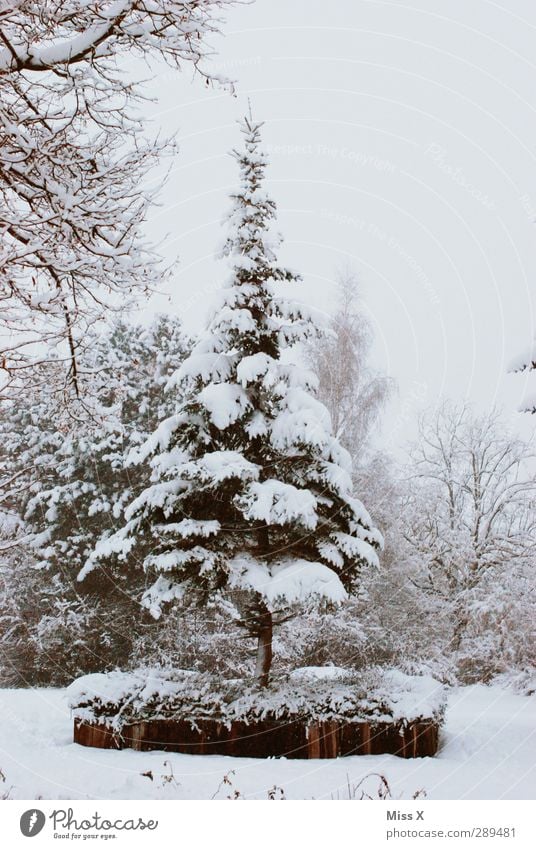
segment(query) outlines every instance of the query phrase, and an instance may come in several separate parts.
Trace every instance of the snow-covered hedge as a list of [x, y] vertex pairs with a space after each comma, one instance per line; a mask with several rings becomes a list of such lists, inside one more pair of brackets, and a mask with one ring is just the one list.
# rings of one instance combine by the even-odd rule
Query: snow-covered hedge
[[397, 670], [371, 669], [359, 674], [335, 667], [309, 667], [294, 672], [284, 680], [275, 682], [263, 690], [250, 686], [242, 680], [223, 680], [187, 670], [138, 669], [133, 672], [115, 672], [85, 676], [74, 681], [69, 690], [69, 702], [75, 717], [84, 721], [107, 724], [117, 730], [129, 723], [149, 719], [190, 719], [194, 725], [196, 720], [212, 718], [229, 725], [234, 721], [252, 722], [265, 719], [344, 720], [362, 720], [401, 723], [423, 720], [442, 721], [445, 705], [444, 686], [429, 676], [409, 676]]

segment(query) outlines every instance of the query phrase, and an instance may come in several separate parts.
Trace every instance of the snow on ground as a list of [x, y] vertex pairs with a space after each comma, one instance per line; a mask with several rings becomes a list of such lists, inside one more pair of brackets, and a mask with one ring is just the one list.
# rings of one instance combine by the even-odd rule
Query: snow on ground
[[451, 691], [440, 751], [435, 758], [404, 760], [391, 755], [350, 757], [333, 760], [296, 761], [281, 759], [260, 760], [213, 756], [194, 756], [159, 752], [103, 751], [72, 744], [72, 725], [64, 689], [0, 690], [0, 766], [6, 781], [0, 784], [0, 796], [10, 788], [9, 799], [49, 798], [54, 799], [187, 799], [226, 798], [237, 792], [244, 798], [266, 799], [272, 787], [282, 788], [287, 799], [358, 799], [363, 788], [375, 797], [380, 778], [370, 773], [383, 774], [387, 777], [394, 798], [410, 799], [416, 791], [424, 790], [429, 799], [533, 799], [536, 795], [536, 696], [519, 696], [497, 687], [474, 686]]

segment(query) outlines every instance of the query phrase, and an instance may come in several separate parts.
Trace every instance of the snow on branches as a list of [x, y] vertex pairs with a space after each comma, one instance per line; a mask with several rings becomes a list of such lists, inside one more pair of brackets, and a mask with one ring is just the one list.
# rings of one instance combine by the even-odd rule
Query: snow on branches
[[15, 71], [31, 71], [42, 72], [63, 65], [75, 65], [86, 62], [97, 64], [128, 51], [138, 52], [141, 56], [150, 51], [157, 51], [169, 62], [179, 66], [190, 61], [197, 67], [207, 55], [206, 36], [216, 30], [215, 18], [228, 0], [134, 0], [109, 0], [103, 3], [98, 0], [46, 0], [45, 3], [26, 2], [12, 5], [12, 9], [4, 12], [1, 19], [3, 48], [0, 52], [0, 73]]
[[174, 67], [192, 66], [209, 81], [202, 64], [208, 53], [206, 37], [216, 29], [217, 16], [228, 0], [156, 0], [147, 4], [146, 0], [50, 0], [12, 4], [0, 17], [0, 223], [0, 393], [8, 395], [37, 361], [48, 360], [50, 348], [59, 349], [67, 367], [64, 382], [80, 395], [79, 360], [87, 330], [113, 310], [124, 309], [130, 298], [153, 291], [165, 272], [152, 245], [145, 238], [141, 229], [159, 186], [147, 190], [148, 174], [171, 144], [146, 138], [135, 107], [142, 94], [120, 68], [124, 56], [162, 57]]

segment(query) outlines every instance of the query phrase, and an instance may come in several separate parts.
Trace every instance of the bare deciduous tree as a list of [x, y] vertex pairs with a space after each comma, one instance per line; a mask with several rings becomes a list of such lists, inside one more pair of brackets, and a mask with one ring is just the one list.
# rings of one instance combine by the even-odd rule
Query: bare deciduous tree
[[0, 394], [16, 386], [37, 361], [47, 360], [48, 350], [59, 346], [67, 366], [65, 381], [79, 395], [79, 352], [88, 329], [113, 309], [124, 309], [126, 298], [149, 291], [159, 283], [163, 272], [153, 247], [145, 239], [141, 229], [156, 190], [146, 188], [148, 174], [168, 144], [162, 140], [146, 140], [137, 108], [142, 92], [121, 66], [126, 57], [160, 57], [176, 68], [189, 66], [211, 81], [202, 64], [207, 55], [206, 36], [216, 30], [216, 16], [229, 0], [43, 0], [23, 0], [0, 5], [0, 267]]
[[338, 275], [338, 307], [330, 323], [331, 334], [313, 340], [308, 349], [309, 359], [319, 379], [318, 395], [330, 412], [334, 432], [351, 454], [357, 469], [369, 452], [371, 432], [393, 388], [392, 379], [374, 372], [368, 363], [373, 337], [370, 323], [360, 304], [358, 282], [354, 272], [346, 270]]
[[474, 415], [468, 406], [445, 403], [433, 417], [422, 419], [419, 441], [412, 450], [406, 516], [405, 538], [413, 551], [420, 576], [416, 581], [428, 595], [442, 600], [452, 627], [450, 649], [457, 651], [482, 604], [490, 613], [504, 589], [510, 589], [510, 600], [517, 598], [513, 582], [521, 563], [531, 570], [536, 547], [536, 483], [530, 469], [533, 456], [528, 445], [507, 432], [497, 411], [480, 416]]

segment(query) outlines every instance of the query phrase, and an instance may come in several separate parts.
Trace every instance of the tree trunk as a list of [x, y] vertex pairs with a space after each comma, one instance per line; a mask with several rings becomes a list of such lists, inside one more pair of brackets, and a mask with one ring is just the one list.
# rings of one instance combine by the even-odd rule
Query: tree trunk
[[463, 636], [469, 622], [469, 616], [460, 615], [458, 618], [453, 631], [453, 636], [450, 642], [450, 647], [453, 652], [459, 651], [461, 646]]
[[272, 645], [273, 627], [272, 614], [263, 604], [259, 614], [259, 626], [257, 634], [257, 652], [255, 676], [257, 682], [260, 687], [266, 687], [268, 684], [270, 671], [272, 660]]
[[[257, 644], [257, 650], [255, 676], [258, 686], [264, 688], [268, 685], [273, 653], [272, 647], [273, 629], [273, 622], [272, 613], [267, 607], [261, 596], [257, 596], [254, 619], [256, 628]], [[258, 553], [261, 558], [268, 556], [270, 549], [269, 528], [263, 524], [258, 530]]]

